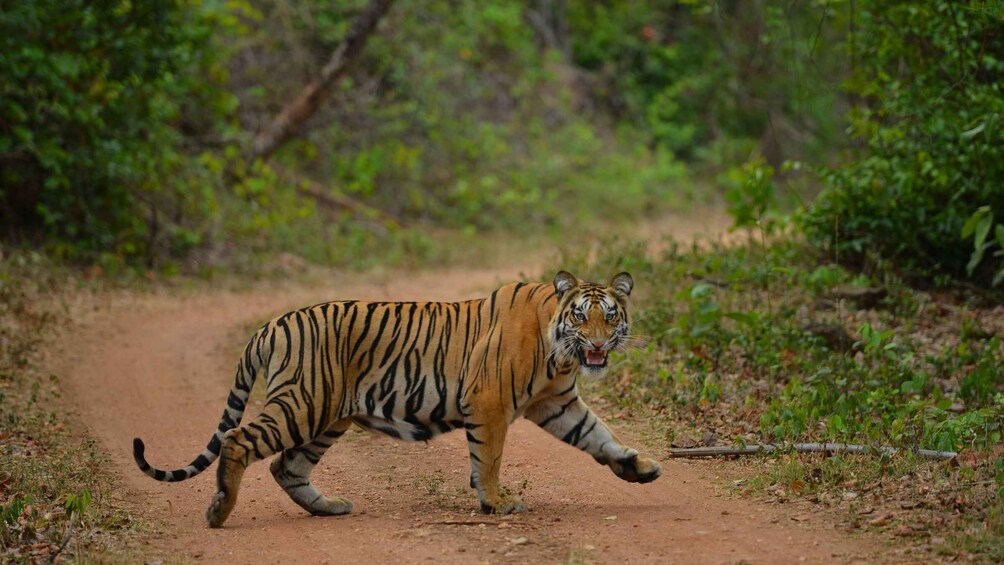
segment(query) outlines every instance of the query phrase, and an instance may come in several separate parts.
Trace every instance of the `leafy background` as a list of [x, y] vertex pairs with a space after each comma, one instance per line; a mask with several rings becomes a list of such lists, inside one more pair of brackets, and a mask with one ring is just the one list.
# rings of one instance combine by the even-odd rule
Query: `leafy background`
[[[623, 234], [641, 222], [706, 205], [726, 207], [742, 237], [727, 246], [686, 248], [672, 241], [659, 253], [622, 238], [560, 256], [561, 266], [600, 280], [619, 270], [630, 270], [638, 281], [637, 331], [652, 337], [649, 347], [614, 359], [615, 381], [585, 390], [614, 419], [642, 414], [658, 446], [691, 445], [702, 435], [726, 444], [841, 441], [901, 448], [901, 456], [869, 459], [780, 455], [738, 481], [739, 494], [841, 511], [848, 529], [876, 529], [918, 545], [922, 562], [938, 558], [1004, 560], [1004, 401], [1001, 286], [1004, 281], [1004, 4], [990, 0], [640, 0], [437, 0], [395, 3], [359, 57], [306, 127], [267, 159], [248, 158], [252, 139], [318, 74], [369, 2], [312, 3], [269, 0], [168, 0], [157, 2], [39, 0], [0, 7], [0, 400], [1, 539], [9, 557], [27, 561], [57, 554], [67, 526], [122, 530], [133, 525], [101, 496], [105, 486], [100, 452], [71, 438], [52, 408], [59, 384], [33, 371], [37, 343], [61, 313], [42, 297], [66, 295], [68, 273], [107, 273], [111, 281], [231, 272], [256, 274], [278, 257], [329, 266], [423, 265], [472, 260], [500, 237], [568, 243], [587, 235]], [[960, 451], [947, 465], [928, 464], [909, 453], [916, 448]], [[25, 459], [41, 443], [60, 456]], [[861, 291], [881, 294], [862, 303]]]
[[[980, 286], [1000, 282], [1002, 242], [995, 227], [1002, 213], [1000, 138], [1002, 42], [999, 6], [991, 2], [893, 1], [729, 2], [705, 0], [436, 2], [395, 5], [350, 73], [305, 131], [268, 161], [245, 159], [250, 139], [318, 72], [366, 5], [362, 0], [328, 5], [261, 0], [134, 3], [42, 0], [5, 8], [0, 15], [4, 57], [0, 59], [0, 213], [6, 241], [42, 245], [56, 256], [113, 267], [140, 265], [171, 269], [253, 261], [255, 254], [288, 251], [322, 264], [358, 264], [380, 247], [389, 261], [436, 256], [426, 229], [561, 231], [600, 219], [614, 222], [707, 199], [742, 184], [742, 164], [762, 161], [780, 173], [784, 162], [799, 161], [801, 174], [783, 171], [804, 209], [806, 234], [823, 249], [865, 266], [888, 261], [916, 277], [968, 278]], [[355, 210], [334, 209], [303, 193], [304, 182], [361, 203]], [[960, 236], [966, 220], [983, 208], [980, 227]]]

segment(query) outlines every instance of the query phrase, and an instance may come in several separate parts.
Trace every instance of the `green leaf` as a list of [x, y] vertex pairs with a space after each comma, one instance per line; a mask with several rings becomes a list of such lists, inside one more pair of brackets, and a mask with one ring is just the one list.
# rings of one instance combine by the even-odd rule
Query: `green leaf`
[[728, 312], [724, 316], [746, 325], [754, 325], [759, 322], [760, 318], [759, 314], [755, 312]]
[[988, 214], [990, 214], [990, 206], [982, 206], [973, 213], [966, 221], [963, 227], [961, 237], [964, 239], [969, 237], [973, 234], [982, 218]]
[[974, 247], [979, 247], [983, 246], [985, 242], [993, 223], [993, 215], [988, 213], [988, 214], [982, 217], [978, 223], [975, 230]]
[[13, 126], [13, 132], [18, 139], [23, 143], [30, 146], [32, 144], [33, 136], [32, 131], [28, 128], [20, 126]]
[[968, 276], [971, 276], [975, 269], [980, 264], [987, 249], [992, 246], [992, 243], [987, 243], [974, 250], [966, 267]]
[[975, 127], [971, 129], [964, 131], [961, 135], [962, 140], [967, 140], [971, 139], [980, 133], [983, 132], [986, 126], [986, 120]]
[[692, 299], [696, 299], [701, 298], [708, 296], [711, 292], [713, 288], [711, 284], [704, 282], [698, 282], [692, 289], [690, 295]]
[[846, 428], [845, 424], [841, 416], [837, 414], [833, 414], [830, 418], [828, 422], [828, 426], [831, 431], [838, 432], [843, 432]]

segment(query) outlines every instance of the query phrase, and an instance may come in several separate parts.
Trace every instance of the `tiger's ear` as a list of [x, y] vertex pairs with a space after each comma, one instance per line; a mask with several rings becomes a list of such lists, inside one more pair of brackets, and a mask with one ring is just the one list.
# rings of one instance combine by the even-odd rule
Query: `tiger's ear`
[[553, 281], [555, 289], [559, 298], [563, 296], [567, 292], [578, 285], [578, 281], [576, 277], [570, 273], [562, 270], [557, 273]]
[[621, 272], [612, 278], [608, 286], [623, 293], [624, 294], [629, 296], [633, 288], [634, 282], [630, 274], [626, 272]]

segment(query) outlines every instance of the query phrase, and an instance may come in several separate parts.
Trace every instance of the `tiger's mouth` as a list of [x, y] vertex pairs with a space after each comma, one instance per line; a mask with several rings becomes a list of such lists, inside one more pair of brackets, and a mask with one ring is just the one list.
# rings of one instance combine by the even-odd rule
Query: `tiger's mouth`
[[601, 368], [607, 365], [608, 350], [591, 350], [587, 349], [585, 350], [580, 350], [580, 361], [582, 365], [592, 368]]

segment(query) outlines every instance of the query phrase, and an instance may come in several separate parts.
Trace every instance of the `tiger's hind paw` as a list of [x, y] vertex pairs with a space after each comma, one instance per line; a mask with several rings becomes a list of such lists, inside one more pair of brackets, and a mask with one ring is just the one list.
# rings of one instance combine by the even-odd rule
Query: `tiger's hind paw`
[[350, 513], [353, 508], [352, 502], [344, 498], [323, 496], [313, 502], [309, 507], [305, 507], [309, 513], [315, 516], [327, 516], [342, 515]]
[[519, 496], [512, 495], [500, 496], [497, 501], [492, 502], [481, 500], [481, 511], [486, 514], [500, 514], [507, 515], [513, 513], [525, 512], [525, 505]]
[[226, 498], [226, 492], [218, 491], [214, 496], [206, 514], [207, 522], [210, 528], [221, 528], [228, 516], [229, 512], [223, 512], [223, 504]]

